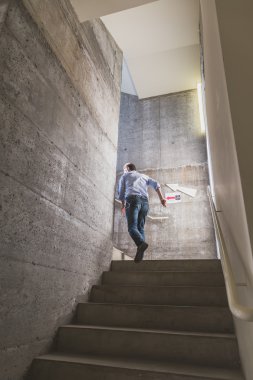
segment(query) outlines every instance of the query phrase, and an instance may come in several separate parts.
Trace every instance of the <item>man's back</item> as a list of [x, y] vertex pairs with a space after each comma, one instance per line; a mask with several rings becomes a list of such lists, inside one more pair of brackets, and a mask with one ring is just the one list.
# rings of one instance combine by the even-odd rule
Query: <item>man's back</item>
[[119, 199], [122, 200], [130, 195], [137, 195], [142, 196], [148, 198], [148, 186], [149, 186], [153, 187], [156, 191], [160, 186], [157, 181], [154, 180], [150, 178], [146, 175], [138, 172], [135, 170], [128, 172], [123, 174], [120, 180], [119, 185]]

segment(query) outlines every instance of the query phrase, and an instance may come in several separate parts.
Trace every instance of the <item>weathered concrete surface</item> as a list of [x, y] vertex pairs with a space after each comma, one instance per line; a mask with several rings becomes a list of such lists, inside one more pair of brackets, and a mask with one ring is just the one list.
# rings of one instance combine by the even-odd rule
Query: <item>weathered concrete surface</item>
[[[112, 50], [114, 57], [114, 63], [122, 59], [122, 54], [111, 37], [102, 37], [101, 28], [97, 27], [97, 22], [91, 24], [97, 39], [89, 40], [87, 45], [87, 39], [84, 35], [77, 18], [69, 1], [65, 0], [52, 2], [51, 0], [23, 0], [23, 2], [42, 31], [51, 47], [82, 97], [88, 106], [93, 117], [99, 124], [105, 133], [109, 135], [113, 142], [117, 144], [117, 134], [113, 133], [117, 127], [118, 121], [118, 107], [112, 102], [108, 104], [108, 98], [118, 101], [118, 96], [120, 88], [121, 74], [118, 65], [110, 65], [110, 62], [106, 62], [107, 67], [101, 71], [100, 69], [93, 70], [96, 63], [94, 51], [98, 45], [101, 50], [101, 42], [108, 41], [108, 48]], [[102, 53], [108, 50], [104, 46]], [[94, 102], [94, 94], [96, 94], [96, 102]], [[99, 108], [96, 104], [100, 104]]]
[[146, 99], [139, 101], [137, 96], [121, 93], [121, 104], [119, 132], [117, 171], [122, 171], [122, 166], [130, 159], [137, 164], [139, 169], [144, 170], [149, 168], [158, 169], [176, 168], [180, 166], [199, 164], [207, 162], [205, 136], [201, 134], [200, 127], [197, 94], [195, 90]]
[[1, 29], [4, 24], [6, 15], [7, 15], [8, 5], [9, 7], [10, 0], [0, 0], [0, 31], [1, 33]]
[[[48, 349], [58, 325], [70, 321], [76, 303], [80, 300], [86, 300], [91, 285], [97, 282], [102, 271], [109, 267], [112, 249], [113, 201], [115, 181], [117, 146], [117, 131], [120, 97], [120, 82], [122, 54], [100, 21], [96, 20], [80, 25], [67, 2], [40, 2], [45, 18], [41, 32], [21, 1], [12, 1], [8, 8], [0, 8], [5, 10], [4, 17], [0, 17], [0, 108], [1, 118], [0, 141], [0, 264], [1, 268], [0, 347], [0, 380], [20, 380], [34, 357]], [[40, 4], [33, 0], [33, 16], [42, 16], [36, 7]], [[71, 61], [66, 62], [68, 48], [73, 52]], [[61, 56], [55, 55], [55, 49], [61, 49]], [[51, 39], [47, 38], [50, 31]]]
[[[157, 195], [154, 191], [150, 190], [150, 216], [168, 216], [168, 219], [152, 221], [148, 219], [146, 225], [146, 239], [150, 246], [144, 258], [160, 259], [179, 258], [216, 258], [214, 234], [213, 227], [206, 189], [209, 182], [208, 173], [205, 136], [200, 131], [197, 97], [196, 90], [185, 92], [147, 99], [139, 101], [136, 96], [125, 94], [121, 96], [118, 161], [117, 165], [118, 179], [122, 173], [122, 167], [125, 162], [132, 162], [136, 164], [138, 170], [158, 180], [162, 187], [163, 192], [173, 192], [164, 184], [169, 183], [177, 183], [182, 186], [197, 188], [197, 194], [195, 198], [182, 194], [182, 203], [171, 204], [165, 209], [161, 206]], [[133, 256], [137, 250], [127, 232], [126, 220], [120, 215], [120, 207], [116, 207], [115, 213], [114, 232], [115, 247]]]

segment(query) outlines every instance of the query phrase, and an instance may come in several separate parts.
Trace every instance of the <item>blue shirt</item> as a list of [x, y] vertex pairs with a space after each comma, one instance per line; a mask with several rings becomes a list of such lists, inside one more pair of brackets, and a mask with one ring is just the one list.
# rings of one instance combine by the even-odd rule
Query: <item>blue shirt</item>
[[123, 201], [130, 195], [139, 195], [148, 198], [148, 186], [151, 186], [156, 191], [159, 187], [160, 189], [160, 184], [158, 182], [151, 178], [146, 175], [140, 173], [136, 171], [131, 171], [123, 174], [120, 178], [118, 188], [119, 198], [122, 202]]

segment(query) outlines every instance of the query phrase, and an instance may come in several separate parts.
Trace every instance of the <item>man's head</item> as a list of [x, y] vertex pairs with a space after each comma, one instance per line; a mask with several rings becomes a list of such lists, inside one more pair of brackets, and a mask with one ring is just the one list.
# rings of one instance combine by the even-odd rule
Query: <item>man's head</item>
[[126, 163], [123, 167], [123, 169], [124, 173], [132, 171], [135, 171], [136, 169], [135, 165], [132, 163]]

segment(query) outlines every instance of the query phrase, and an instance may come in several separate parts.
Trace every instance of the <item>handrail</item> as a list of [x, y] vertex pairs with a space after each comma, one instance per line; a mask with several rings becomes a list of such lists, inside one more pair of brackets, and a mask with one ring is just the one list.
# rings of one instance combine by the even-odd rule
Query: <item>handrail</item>
[[210, 203], [211, 211], [216, 235], [220, 249], [221, 257], [221, 261], [224, 275], [229, 307], [232, 313], [236, 318], [247, 321], [253, 321], [253, 308], [241, 305], [237, 294], [235, 281], [227, 250], [225, 241], [220, 225], [210, 189], [208, 186], [208, 195]]
[[118, 248], [114, 246], [113, 248], [114, 248], [121, 253], [121, 260], [124, 261], [125, 260], [125, 256], [126, 256], [132, 260], [135, 259], [128, 254], [124, 252]]

